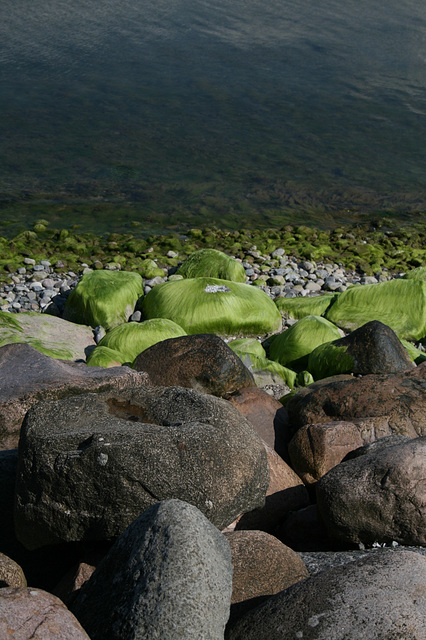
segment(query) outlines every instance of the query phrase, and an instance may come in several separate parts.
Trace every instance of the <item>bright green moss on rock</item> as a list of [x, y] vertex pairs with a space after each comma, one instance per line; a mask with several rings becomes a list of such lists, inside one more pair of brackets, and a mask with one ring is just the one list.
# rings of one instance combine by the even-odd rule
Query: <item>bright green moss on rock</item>
[[420, 340], [426, 335], [426, 282], [420, 279], [398, 279], [376, 284], [351, 287], [341, 294], [326, 313], [325, 317], [330, 321], [345, 330], [351, 331], [372, 320], [378, 320], [392, 328], [399, 337], [409, 340]]
[[252, 354], [256, 356], [266, 358], [266, 354], [265, 350], [260, 342], [254, 338], [239, 338], [241, 339], [236, 339], [228, 343], [228, 346], [240, 357], [246, 354]]
[[418, 365], [422, 362], [426, 360], [426, 353], [415, 347], [411, 342], [401, 339], [401, 342], [407, 351], [410, 358], [414, 363]]
[[318, 296], [290, 298], [276, 298], [275, 303], [284, 318], [300, 319], [310, 315], [321, 316], [325, 314], [327, 310], [337, 298], [339, 294], [333, 293], [325, 293]]
[[119, 366], [125, 363], [126, 359], [117, 351], [108, 347], [98, 345], [88, 356], [86, 362], [88, 366], [102, 367], [107, 368], [115, 366]]
[[254, 353], [247, 352], [245, 353], [237, 353], [245, 365], [252, 373], [257, 386], [261, 387], [267, 384], [286, 384], [291, 390], [295, 386], [297, 376], [296, 372], [273, 361], [265, 357], [255, 355]]
[[164, 270], [160, 268], [154, 260], [148, 258], [148, 259], [143, 260], [139, 267], [140, 274], [145, 278], [149, 279], [154, 278], [158, 276], [162, 277], [166, 276]]
[[103, 337], [94, 351], [91, 359], [95, 357], [98, 349], [107, 347], [120, 355], [119, 363], [132, 363], [137, 356], [144, 350], [160, 341], [186, 335], [185, 331], [173, 321], [166, 319], [156, 318], [139, 323], [135, 322], [124, 323], [112, 329]]
[[321, 379], [335, 375], [353, 372], [354, 364], [354, 358], [348, 354], [346, 346], [336, 346], [330, 342], [320, 345], [313, 350], [309, 356], [308, 361], [308, 369], [312, 374], [315, 380]]
[[193, 253], [178, 269], [177, 273], [187, 278], [208, 277], [217, 278], [236, 282], [245, 283], [246, 279], [245, 271], [241, 264], [233, 258], [220, 251], [213, 249], [202, 249]]
[[421, 266], [408, 272], [404, 275], [404, 279], [415, 280], [419, 280], [426, 281], [426, 266]]
[[281, 333], [273, 338], [269, 347], [269, 357], [284, 366], [288, 366], [297, 371], [300, 371], [307, 368], [308, 358], [309, 354], [319, 345], [337, 339], [341, 337], [338, 328], [330, 322], [322, 317], [312, 315], [304, 317], [300, 320], [288, 330]]
[[60, 318], [35, 312], [30, 312], [15, 314], [0, 311], [0, 346], [17, 343], [28, 343], [42, 353], [54, 358], [68, 360], [85, 360], [85, 348], [94, 345], [92, 330], [88, 327], [78, 326]]
[[143, 282], [140, 274], [124, 271], [99, 270], [85, 274], [67, 299], [64, 314], [64, 318], [76, 323], [89, 325], [94, 328], [100, 324], [107, 330], [126, 322], [134, 310], [137, 301], [143, 292]]
[[213, 333], [218, 335], [251, 336], [261, 335], [280, 330], [281, 326], [281, 316], [273, 302], [265, 292], [249, 285], [213, 278], [192, 278], [160, 284], [153, 288], [142, 300], [142, 310], [145, 318], [169, 318], [181, 326], [188, 334], [205, 333]]

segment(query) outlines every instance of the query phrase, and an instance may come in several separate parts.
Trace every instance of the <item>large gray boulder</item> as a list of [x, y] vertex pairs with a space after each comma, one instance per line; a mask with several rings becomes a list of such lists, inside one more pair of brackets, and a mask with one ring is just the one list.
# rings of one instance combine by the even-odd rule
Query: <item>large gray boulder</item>
[[225, 528], [241, 513], [263, 506], [269, 481], [267, 456], [262, 442], [248, 421], [227, 401], [181, 387], [153, 388], [146, 387], [99, 394], [88, 394], [39, 404], [28, 412], [21, 433], [17, 476], [15, 520], [17, 536], [28, 549], [63, 541], [114, 539], [144, 510], [154, 503], [169, 498], [178, 498], [195, 505], [219, 528]]
[[11, 449], [17, 447], [22, 421], [28, 409], [41, 400], [49, 400], [92, 391], [104, 391], [133, 386], [137, 387], [148, 384], [148, 376], [143, 373], [138, 373], [127, 367], [116, 367], [108, 369], [101, 367], [89, 367], [84, 363], [78, 363], [59, 360], [43, 354], [28, 344], [10, 344], [0, 348], [0, 449]]
[[78, 593], [71, 609], [93, 640], [190, 640], [223, 640], [225, 625], [229, 615], [232, 587], [232, 571], [231, 552], [225, 537], [193, 506], [178, 500], [167, 500], [153, 505], [134, 521], [121, 535], [89, 580]]
[[390, 445], [383, 447], [373, 447], [365, 454], [346, 461], [336, 466], [320, 479], [316, 486], [318, 510], [330, 536], [351, 543], [371, 544], [375, 542], [384, 543], [396, 542], [407, 545], [426, 545], [426, 436], [394, 444], [390, 438]]
[[292, 586], [272, 597], [238, 621], [229, 630], [226, 636], [227, 640], [293, 640], [299, 638], [306, 640], [424, 640], [426, 624], [426, 557], [406, 550], [399, 553], [374, 555], [352, 563], [326, 570]]

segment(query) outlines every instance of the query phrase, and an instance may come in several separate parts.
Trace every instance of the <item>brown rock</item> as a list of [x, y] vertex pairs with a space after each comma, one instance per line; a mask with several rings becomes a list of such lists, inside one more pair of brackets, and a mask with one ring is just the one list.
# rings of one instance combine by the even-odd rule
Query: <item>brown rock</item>
[[264, 508], [256, 509], [242, 515], [228, 528], [231, 530], [236, 529], [240, 530], [255, 529], [269, 532], [286, 517], [287, 513], [307, 506], [310, 502], [308, 493], [302, 481], [286, 462], [271, 448], [265, 445], [267, 454], [270, 474], [270, 481], [266, 496]]
[[232, 394], [225, 396], [253, 426], [258, 434], [267, 445], [278, 452], [284, 459], [286, 452], [285, 444], [288, 440], [287, 433], [289, 428], [287, 411], [279, 401], [262, 389], [255, 387], [248, 387], [239, 390]]
[[96, 568], [95, 566], [82, 562], [80, 562], [77, 567], [72, 568], [62, 579], [54, 589], [53, 593], [63, 601], [67, 605], [68, 605], [72, 597], [92, 575]]
[[0, 638], [10, 638], [14, 640], [59, 640], [91, 640], [74, 616], [59, 599], [51, 594], [41, 590], [32, 588], [19, 588], [9, 587], [0, 590]]
[[391, 433], [398, 433], [412, 437], [420, 436], [426, 434], [426, 395], [424, 389], [426, 378], [426, 361], [414, 369], [397, 374], [368, 375], [363, 377], [337, 381], [321, 381], [301, 390], [288, 402], [287, 407], [291, 424], [296, 429], [306, 424], [319, 423], [328, 423], [332, 421], [350, 421], [361, 418], [380, 418], [386, 421]]
[[160, 342], [143, 351], [134, 361], [133, 366], [137, 371], [143, 371], [147, 372], [152, 383], [156, 386], [178, 386], [192, 388], [202, 392], [222, 397], [226, 393], [232, 393], [244, 387], [254, 387], [255, 383], [252, 375], [239, 358], [220, 337], [212, 334], [197, 334], [168, 339]]
[[253, 531], [237, 531], [225, 533], [231, 549], [233, 572], [230, 623], [233, 624], [237, 619], [269, 597], [308, 577], [309, 573], [303, 561], [298, 554], [271, 535], [262, 531], [251, 530]]
[[27, 582], [23, 570], [15, 561], [2, 553], [0, 553], [0, 588], [9, 587], [27, 587]]
[[358, 427], [351, 422], [335, 421], [337, 422], [304, 425], [296, 432], [288, 446], [288, 450], [293, 468], [306, 485], [314, 483], [328, 471], [343, 460], [347, 453], [356, 449], [364, 444]]
[[147, 374], [137, 373], [127, 367], [107, 369], [100, 367], [89, 367], [85, 364], [59, 360], [46, 356], [27, 344], [11, 344], [0, 348], [0, 449], [10, 449], [17, 446], [22, 422], [27, 411], [40, 400], [50, 400], [90, 392], [105, 391], [127, 387], [137, 387], [149, 384]]

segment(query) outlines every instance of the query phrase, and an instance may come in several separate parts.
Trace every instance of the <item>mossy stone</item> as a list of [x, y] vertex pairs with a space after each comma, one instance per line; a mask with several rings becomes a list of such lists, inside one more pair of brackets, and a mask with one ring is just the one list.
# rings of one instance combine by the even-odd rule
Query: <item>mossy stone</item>
[[322, 317], [311, 315], [303, 318], [287, 330], [274, 337], [271, 342], [269, 348], [269, 357], [283, 365], [299, 371], [307, 368], [309, 354], [319, 345], [341, 337], [338, 328], [330, 322]]
[[139, 323], [135, 322], [131, 322], [120, 325], [110, 330], [101, 340], [98, 345], [94, 350], [93, 357], [96, 357], [96, 351], [101, 347], [107, 347], [120, 355], [119, 361], [122, 363], [127, 362], [132, 363], [139, 354], [149, 347], [159, 342], [167, 339], [186, 335], [185, 331], [173, 321], [167, 319], [155, 318]]
[[97, 270], [84, 275], [70, 295], [67, 300], [64, 312], [64, 318], [79, 324], [84, 324], [94, 327], [101, 325], [107, 330], [126, 322], [134, 310], [137, 301], [143, 292], [143, 281], [140, 275], [132, 272], [121, 271]]
[[123, 365], [126, 361], [122, 354], [115, 350], [107, 347], [99, 345], [93, 349], [87, 358], [86, 362], [88, 366], [101, 367], [108, 368]]
[[209, 333], [226, 336], [257, 336], [281, 330], [281, 316], [273, 302], [265, 292], [249, 285], [213, 278], [193, 278], [179, 281], [166, 282], [156, 286], [142, 300], [142, 310], [145, 318], [162, 317], [172, 319], [184, 329], [188, 334]]
[[353, 357], [348, 354], [346, 346], [337, 346], [330, 342], [317, 346], [310, 354], [308, 360], [308, 369], [312, 374], [315, 380], [319, 380], [333, 375], [349, 373], [353, 372], [354, 362]]
[[249, 353], [255, 355], [259, 357], [266, 357], [266, 352], [259, 340], [252, 338], [241, 338], [230, 341], [227, 345], [239, 356]]
[[178, 268], [177, 273], [187, 278], [208, 277], [216, 278], [244, 283], [246, 282], [246, 276], [245, 271], [241, 264], [233, 258], [222, 252], [215, 249], [202, 249], [195, 252]]
[[321, 316], [325, 314], [327, 310], [337, 298], [339, 294], [337, 293], [325, 293], [318, 296], [290, 298], [276, 298], [275, 303], [284, 318], [299, 319], [310, 315]]
[[345, 292], [341, 293], [325, 315], [327, 319], [343, 329], [351, 331], [372, 320], [378, 320], [392, 328], [399, 338], [410, 340], [420, 340], [426, 335], [426, 282], [421, 279], [410, 278], [412, 279], [397, 279], [381, 283], [348, 288]]
[[139, 268], [140, 273], [143, 277], [147, 279], [151, 279], [157, 277], [164, 277], [165, 273], [163, 269], [159, 268], [157, 263], [153, 260], [148, 258], [143, 261], [140, 265]]

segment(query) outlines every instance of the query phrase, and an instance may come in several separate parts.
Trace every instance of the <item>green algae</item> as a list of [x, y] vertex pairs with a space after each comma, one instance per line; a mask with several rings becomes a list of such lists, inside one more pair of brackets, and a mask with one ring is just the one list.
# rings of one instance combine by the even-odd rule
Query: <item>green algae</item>
[[284, 318], [300, 319], [310, 315], [323, 316], [337, 298], [339, 294], [337, 293], [325, 293], [317, 296], [296, 298], [276, 298], [274, 302]]
[[354, 366], [354, 358], [348, 354], [346, 346], [336, 346], [331, 342], [322, 344], [315, 348], [309, 355], [307, 368], [315, 380], [318, 380], [339, 374], [352, 373]]

